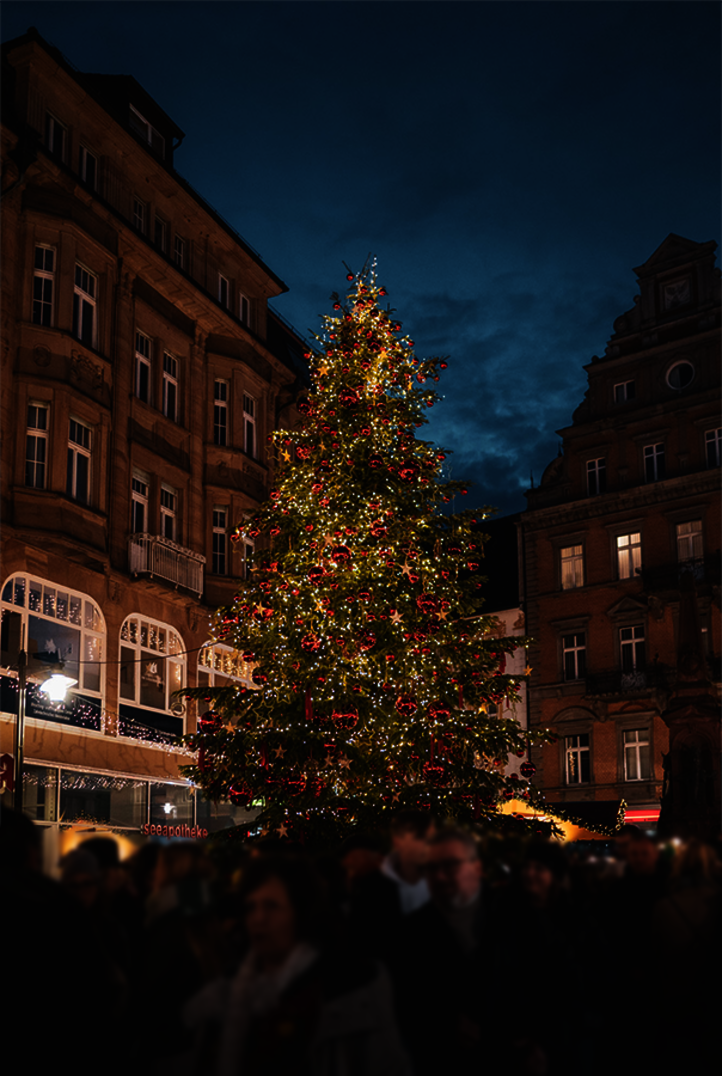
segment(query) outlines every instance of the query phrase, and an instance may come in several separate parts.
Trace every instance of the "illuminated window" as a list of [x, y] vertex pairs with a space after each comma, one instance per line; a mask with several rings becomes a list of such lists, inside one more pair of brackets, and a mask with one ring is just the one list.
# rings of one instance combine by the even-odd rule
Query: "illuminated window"
[[622, 579], [633, 578], [641, 569], [641, 537], [639, 533], [630, 534], [617, 536], [617, 557], [618, 577]]
[[580, 734], [565, 737], [565, 775], [567, 784], [575, 784], [590, 783], [590, 755], [589, 734]]
[[562, 548], [560, 552], [561, 572], [561, 579], [562, 589], [571, 589], [584, 586], [583, 546], [580, 544], [569, 547]]
[[5, 582], [2, 593], [3, 631], [3, 664], [17, 665], [17, 653], [10, 652], [9, 637], [13, 615], [18, 616], [17, 627], [24, 627], [26, 635], [26, 650], [29, 658], [46, 662], [51, 665], [62, 661], [64, 674], [79, 681], [77, 690], [100, 697], [104, 683], [105, 623], [99, 607], [86, 595], [48, 581], [24, 575], [15, 575]]
[[134, 615], [127, 618], [122, 626], [120, 634], [120, 698], [140, 706], [162, 711], [171, 711], [174, 701], [171, 694], [185, 685], [186, 658], [181, 638], [169, 625]]
[[221, 644], [208, 642], [199, 652], [197, 673], [199, 686], [217, 687], [226, 685], [233, 682], [239, 682], [254, 688], [251, 678], [254, 665], [245, 661], [240, 653], [232, 648]]

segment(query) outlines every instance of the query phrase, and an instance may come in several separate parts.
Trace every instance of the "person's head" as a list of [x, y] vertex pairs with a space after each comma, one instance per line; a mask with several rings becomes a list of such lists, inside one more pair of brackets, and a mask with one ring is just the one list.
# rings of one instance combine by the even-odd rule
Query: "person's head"
[[395, 815], [391, 822], [390, 831], [393, 852], [402, 864], [412, 866], [423, 867], [428, 859], [429, 843], [434, 831], [434, 820], [430, 812], [418, 810], [406, 810]]
[[568, 875], [568, 864], [562, 848], [555, 841], [535, 839], [527, 845], [521, 870], [522, 887], [533, 904], [545, 905], [556, 896]]
[[313, 942], [318, 940], [321, 909], [321, 894], [317, 879], [308, 864], [300, 860], [269, 856], [251, 859], [244, 872], [241, 889], [246, 930], [251, 949], [260, 967], [276, 967], [281, 965], [299, 942]]
[[431, 837], [426, 869], [429, 888], [433, 901], [444, 908], [461, 907], [467, 905], [477, 898], [480, 892], [483, 872], [478, 846], [473, 836], [465, 830], [455, 827], [443, 827]]
[[87, 909], [93, 908], [99, 900], [102, 884], [102, 871], [95, 857], [81, 846], [66, 854], [60, 861], [61, 877], [61, 884], [69, 892]]
[[656, 844], [645, 834], [640, 832], [628, 843], [626, 858], [626, 868], [628, 873], [637, 877], [649, 876], [655, 873], [659, 857], [659, 850]]

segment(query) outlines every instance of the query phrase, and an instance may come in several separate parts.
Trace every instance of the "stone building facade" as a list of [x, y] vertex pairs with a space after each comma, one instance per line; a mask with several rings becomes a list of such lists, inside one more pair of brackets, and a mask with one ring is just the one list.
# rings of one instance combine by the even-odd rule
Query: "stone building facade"
[[65, 706], [43, 705], [34, 683], [28, 691], [26, 809], [52, 830], [82, 819], [134, 832], [156, 821], [221, 825], [177, 774], [183, 757], [168, 745], [176, 734], [193, 730], [196, 715], [172, 697], [175, 689], [249, 674], [238, 655], [209, 643], [212, 610], [232, 598], [235, 578], [244, 575], [246, 551], [230, 540], [236, 523], [266, 497], [274, 473], [266, 439], [271, 430], [295, 422], [294, 399], [303, 379], [302, 342], [267, 303], [287, 289], [279, 277], [173, 168], [184, 133], [132, 77], [81, 74], [33, 31], [3, 47], [2, 184], [2, 590], [3, 634], [0, 751], [11, 755], [17, 698], [16, 657], [22, 639], [33, 666], [60, 659], [78, 683]]
[[558, 431], [564, 448], [546, 470], [539, 488], [528, 491], [528, 507], [519, 524], [524, 560], [523, 598], [531, 644], [530, 724], [551, 729], [559, 740], [534, 752], [536, 780], [550, 802], [566, 803], [572, 813], [592, 801], [627, 801], [630, 818], [652, 826], [659, 812], [669, 734], [663, 715], [678, 688], [678, 630], [681, 582], [692, 577], [710, 690], [719, 699], [720, 683], [720, 274], [715, 265], [715, 242], [697, 243], [671, 234], [636, 272], [639, 292], [632, 308], [618, 318], [604, 354], [587, 364], [589, 388], [569, 427]]

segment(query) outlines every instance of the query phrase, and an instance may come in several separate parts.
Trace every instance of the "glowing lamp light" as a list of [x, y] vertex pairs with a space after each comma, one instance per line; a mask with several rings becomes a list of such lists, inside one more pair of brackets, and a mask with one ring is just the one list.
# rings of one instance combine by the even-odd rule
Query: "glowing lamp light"
[[75, 679], [64, 675], [65, 674], [54, 673], [40, 688], [41, 692], [47, 695], [50, 701], [54, 703], [60, 703], [64, 701], [68, 690], [79, 682]]

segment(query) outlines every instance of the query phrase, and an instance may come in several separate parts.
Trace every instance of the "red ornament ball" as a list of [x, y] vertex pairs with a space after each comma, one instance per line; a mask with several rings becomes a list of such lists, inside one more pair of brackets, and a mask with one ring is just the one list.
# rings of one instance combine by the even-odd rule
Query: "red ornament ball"
[[418, 708], [417, 700], [412, 695], [400, 695], [396, 700], [395, 707], [400, 716], [406, 719], [411, 718]]

